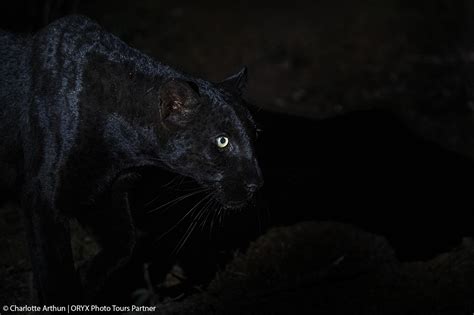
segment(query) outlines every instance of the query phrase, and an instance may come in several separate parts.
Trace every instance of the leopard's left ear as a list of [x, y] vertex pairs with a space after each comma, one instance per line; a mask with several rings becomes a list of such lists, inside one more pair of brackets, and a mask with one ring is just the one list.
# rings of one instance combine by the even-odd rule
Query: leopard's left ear
[[162, 122], [170, 126], [183, 126], [192, 120], [199, 107], [200, 96], [199, 95], [199, 89], [195, 83], [175, 78], [162, 84], [159, 90], [159, 101], [160, 117]]
[[243, 94], [246, 88], [248, 75], [247, 74], [247, 68], [245, 65], [239, 72], [230, 76], [224, 80], [219, 83], [219, 85], [223, 86], [223, 87], [236, 93], [240, 96]]

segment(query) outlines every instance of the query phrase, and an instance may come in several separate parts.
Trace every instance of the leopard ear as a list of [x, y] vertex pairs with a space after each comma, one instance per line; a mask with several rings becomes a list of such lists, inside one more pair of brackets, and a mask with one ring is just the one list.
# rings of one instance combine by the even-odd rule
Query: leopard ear
[[241, 96], [245, 90], [246, 89], [248, 76], [247, 71], [247, 67], [244, 66], [239, 72], [230, 76], [224, 80], [219, 83], [221, 86], [234, 92]]
[[199, 89], [195, 83], [177, 79], [171, 79], [162, 85], [159, 90], [160, 110], [160, 114], [162, 123], [183, 126], [191, 121], [199, 106]]

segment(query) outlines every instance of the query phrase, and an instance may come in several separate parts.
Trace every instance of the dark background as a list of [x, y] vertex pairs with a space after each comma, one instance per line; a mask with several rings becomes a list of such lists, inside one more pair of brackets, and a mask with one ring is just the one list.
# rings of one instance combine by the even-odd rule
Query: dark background
[[[463, 237], [474, 235], [474, 201], [472, 197], [474, 169], [471, 81], [474, 29], [474, 5], [469, 1], [434, 0], [430, 1], [265, 1], [50, 1], [3, 1], [0, 5], [0, 27], [15, 32], [33, 32], [57, 18], [74, 12], [91, 17], [129, 44], [165, 63], [211, 81], [219, 81], [247, 64], [249, 71], [248, 99], [256, 106], [255, 115], [262, 133], [257, 146], [266, 184], [259, 196], [258, 207], [238, 214], [228, 214], [220, 229], [195, 233], [177, 257], [170, 252], [187, 227], [179, 228], [167, 238], [170, 245], [159, 245], [153, 258], [152, 283], [160, 283], [164, 271], [178, 261], [187, 268], [188, 284], [168, 294], [172, 296], [208, 282], [217, 268], [222, 268], [236, 249], [244, 250], [249, 242], [272, 226], [289, 225], [305, 220], [334, 220], [352, 224], [387, 238], [401, 261], [428, 260], [455, 247]], [[11, 302], [28, 301], [29, 264], [16, 205], [8, 205], [0, 210], [0, 278], [0, 296]], [[93, 252], [94, 243], [77, 228], [75, 252], [81, 258]], [[127, 295], [142, 284], [132, 283], [126, 292], [113, 292], [112, 296]], [[130, 271], [130, 278], [136, 278], [137, 271]]]

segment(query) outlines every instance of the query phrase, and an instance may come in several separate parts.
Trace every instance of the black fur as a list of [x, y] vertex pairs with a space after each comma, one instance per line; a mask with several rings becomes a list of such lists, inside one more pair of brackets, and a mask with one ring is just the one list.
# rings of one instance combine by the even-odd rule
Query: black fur
[[[128, 191], [143, 168], [148, 167], [161, 168], [193, 178], [201, 185], [214, 189], [216, 198], [227, 208], [242, 206], [263, 183], [253, 148], [255, 131], [252, 119], [241, 97], [246, 77], [246, 69], [226, 80], [216, 84], [186, 75], [162, 64], [131, 48], [85, 17], [71, 16], [57, 21], [33, 36], [23, 38], [0, 32], [0, 164], [2, 192], [19, 191], [27, 225], [33, 265], [41, 304], [77, 303], [94, 294], [107, 276], [129, 259], [137, 240], [134, 224], [128, 203]], [[103, 248], [82, 276], [82, 286], [75, 269], [69, 241], [68, 220], [73, 216], [93, 232]], [[215, 143], [218, 136], [227, 136], [230, 140], [228, 147], [220, 148]], [[109, 221], [107, 228], [99, 223]]]

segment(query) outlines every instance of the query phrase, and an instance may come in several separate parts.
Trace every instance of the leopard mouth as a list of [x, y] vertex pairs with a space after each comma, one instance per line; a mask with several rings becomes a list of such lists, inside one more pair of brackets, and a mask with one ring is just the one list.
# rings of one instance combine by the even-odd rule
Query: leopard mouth
[[236, 200], [234, 199], [230, 199], [228, 195], [227, 196], [225, 192], [220, 185], [218, 185], [213, 187], [214, 189], [214, 199], [218, 201], [224, 209], [238, 209], [242, 208], [248, 204], [249, 200], [250, 199], [240, 199]]
[[201, 183], [202, 186], [211, 188], [213, 192], [213, 198], [225, 209], [231, 210], [234, 209], [242, 209], [250, 203], [253, 198], [253, 194], [242, 194], [242, 196], [232, 196], [227, 193], [220, 181], [215, 181], [211, 182]]
[[240, 209], [244, 207], [248, 204], [249, 201], [247, 200], [239, 200], [237, 201], [228, 201], [223, 204], [225, 210], [226, 209], [230, 209], [228, 210], [235, 209]]

